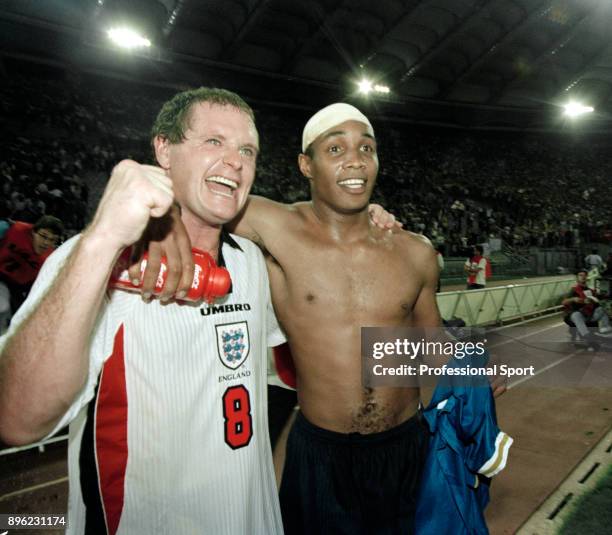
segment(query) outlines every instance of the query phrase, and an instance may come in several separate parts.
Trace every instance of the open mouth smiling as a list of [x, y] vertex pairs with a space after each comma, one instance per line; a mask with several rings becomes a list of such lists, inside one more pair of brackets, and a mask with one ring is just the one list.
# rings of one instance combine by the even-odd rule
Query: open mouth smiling
[[214, 175], [205, 179], [209, 189], [214, 193], [223, 196], [232, 198], [234, 191], [238, 188], [239, 184], [238, 182], [219, 175]]

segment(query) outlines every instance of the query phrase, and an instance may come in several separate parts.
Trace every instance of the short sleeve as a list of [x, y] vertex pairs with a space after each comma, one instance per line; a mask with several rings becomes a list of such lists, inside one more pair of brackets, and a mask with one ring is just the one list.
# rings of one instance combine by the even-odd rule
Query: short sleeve
[[[39, 304], [50, 288], [76, 246], [81, 236], [77, 235], [66, 242], [49, 256], [43, 265], [33, 286], [26, 300], [13, 317], [9, 330], [0, 340], [0, 350], [6, 341], [16, 330], [32, 313]], [[108, 335], [108, 316], [105, 312], [107, 307], [105, 303], [96, 321], [92, 337], [89, 357], [90, 363], [87, 381], [84, 387], [50, 433], [45, 438], [52, 436], [72, 421], [83, 407], [93, 398], [99, 374], [104, 362], [104, 355], [105, 347], [109, 344], [104, 342]]]

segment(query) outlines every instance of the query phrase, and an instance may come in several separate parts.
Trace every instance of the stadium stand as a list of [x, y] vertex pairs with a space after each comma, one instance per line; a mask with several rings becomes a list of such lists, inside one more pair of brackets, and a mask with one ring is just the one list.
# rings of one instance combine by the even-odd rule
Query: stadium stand
[[[427, 128], [386, 120], [374, 121], [379, 143], [382, 163], [375, 200], [394, 211], [408, 229], [425, 234], [449, 256], [463, 256], [468, 245], [499, 238], [513, 255], [530, 247], [575, 248], [598, 239], [607, 229], [607, 201], [612, 193], [612, 184], [606, 179], [612, 172], [612, 162], [604, 156], [607, 150], [605, 138], [594, 134], [579, 136], [508, 132], [482, 132]], [[148, 130], [160, 102], [174, 90], [92, 75], [71, 73], [55, 67], [45, 67], [43, 72], [29, 72], [29, 66], [18, 65], [0, 89], [0, 117], [6, 125], [0, 156], [0, 172], [3, 176], [1, 216], [31, 221], [43, 213], [67, 217], [68, 235], [79, 232], [96, 202], [111, 168], [122, 157], [150, 161]], [[308, 182], [299, 175], [296, 163], [301, 127], [310, 110], [290, 109], [254, 102], [263, 145], [254, 193], [291, 203], [308, 197]]]

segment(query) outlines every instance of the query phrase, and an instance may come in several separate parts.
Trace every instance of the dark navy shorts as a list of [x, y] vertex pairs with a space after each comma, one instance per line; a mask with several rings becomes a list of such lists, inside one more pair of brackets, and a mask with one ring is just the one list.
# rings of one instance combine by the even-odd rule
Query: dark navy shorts
[[426, 425], [418, 414], [396, 427], [379, 433], [367, 434], [354, 433], [344, 434], [323, 429], [309, 423], [300, 411], [288, 439], [285, 465], [280, 491], [281, 510], [286, 534], [403, 534], [412, 533], [420, 477], [427, 453], [428, 433]]

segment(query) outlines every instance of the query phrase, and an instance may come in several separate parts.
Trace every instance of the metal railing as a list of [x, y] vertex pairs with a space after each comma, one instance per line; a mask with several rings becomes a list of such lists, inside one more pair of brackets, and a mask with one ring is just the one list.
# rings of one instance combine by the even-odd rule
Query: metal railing
[[561, 300], [575, 283], [575, 277], [569, 277], [548, 282], [541, 282], [514, 284], [477, 290], [467, 290], [444, 292], [437, 294], [437, 301], [442, 317], [447, 320], [456, 317], [463, 319], [468, 326], [480, 326], [506, 323], [511, 321], [524, 320], [533, 315], [556, 311], [560, 308]]

